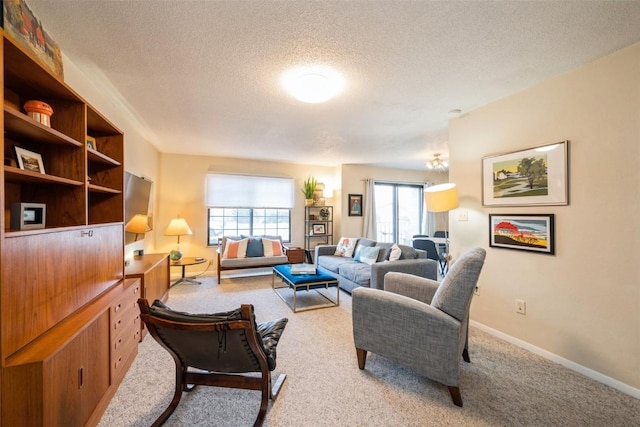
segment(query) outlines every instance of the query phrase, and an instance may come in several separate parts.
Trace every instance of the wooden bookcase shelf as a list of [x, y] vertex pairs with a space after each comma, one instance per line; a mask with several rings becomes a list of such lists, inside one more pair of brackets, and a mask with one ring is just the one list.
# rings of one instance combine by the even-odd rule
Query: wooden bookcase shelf
[[[0, 76], [3, 86], [3, 131], [1, 141], [5, 164], [0, 168], [0, 197], [3, 207], [0, 213], [0, 291], [0, 425], [45, 425], [49, 426], [96, 425], [135, 356], [140, 335], [139, 316], [136, 303], [141, 291], [139, 281], [124, 281], [124, 135], [117, 127], [90, 105], [63, 81], [43, 67], [35, 57], [0, 29]], [[40, 203], [46, 206], [45, 229], [11, 230], [11, 206], [16, 203]], [[40, 100], [52, 106], [51, 126], [45, 126], [23, 112], [23, 105], [30, 100]], [[43, 171], [20, 169], [16, 156], [16, 146], [41, 155]], [[87, 146], [87, 136], [95, 138], [95, 150]]]

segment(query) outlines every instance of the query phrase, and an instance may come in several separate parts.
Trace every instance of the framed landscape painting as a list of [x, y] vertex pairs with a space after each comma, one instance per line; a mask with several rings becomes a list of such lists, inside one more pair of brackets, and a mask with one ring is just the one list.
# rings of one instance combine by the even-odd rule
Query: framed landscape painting
[[529, 215], [525, 214], [489, 214], [489, 225], [490, 247], [495, 247], [528, 251], [554, 255], [555, 251], [554, 220], [554, 214], [533, 214]]
[[482, 187], [483, 205], [490, 206], [568, 205], [568, 140], [557, 143], [514, 152], [484, 157], [482, 161]]

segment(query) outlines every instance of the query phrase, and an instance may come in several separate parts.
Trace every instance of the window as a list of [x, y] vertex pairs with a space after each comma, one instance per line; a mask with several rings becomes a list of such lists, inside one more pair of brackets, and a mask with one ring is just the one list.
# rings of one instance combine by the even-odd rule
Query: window
[[422, 233], [423, 215], [425, 215], [423, 185], [384, 183], [375, 183], [375, 201], [377, 236], [377, 240], [381, 242], [396, 242], [402, 244], [411, 245], [413, 235]]
[[219, 238], [223, 236], [238, 236], [243, 235], [252, 236], [269, 235], [273, 236], [277, 235], [282, 237], [283, 242], [290, 242], [290, 223], [291, 209], [237, 208], [208, 208], [208, 246], [217, 245]]
[[206, 184], [206, 198], [208, 209], [208, 245], [217, 245], [219, 237], [225, 236], [256, 235], [280, 235], [285, 243], [291, 241], [291, 211], [293, 207], [294, 195], [293, 179], [287, 178], [208, 173]]

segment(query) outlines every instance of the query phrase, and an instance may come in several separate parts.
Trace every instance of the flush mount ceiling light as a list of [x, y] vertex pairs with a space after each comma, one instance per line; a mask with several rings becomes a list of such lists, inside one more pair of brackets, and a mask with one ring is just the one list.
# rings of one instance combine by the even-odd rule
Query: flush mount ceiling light
[[448, 163], [446, 160], [440, 159], [441, 154], [439, 153], [435, 153], [434, 158], [426, 163], [426, 167], [430, 170], [441, 171], [446, 171], [448, 168]]
[[339, 94], [344, 90], [345, 84], [344, 78], [337, 72], [331, 68], [326, 66], [305, 66], [291, 69], [282, 74], [281, 80], [281, 84], [286, 91], [295, 98], [302, 102], [309, 103], [321, 103], [333, 98]]

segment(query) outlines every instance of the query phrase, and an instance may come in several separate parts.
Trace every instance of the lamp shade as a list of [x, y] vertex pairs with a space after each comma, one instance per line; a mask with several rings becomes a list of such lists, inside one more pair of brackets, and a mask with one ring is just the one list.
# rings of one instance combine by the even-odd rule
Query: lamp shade
[[168, 236], [172, 236], [191, 235], [192, 231], [184, 218], [175, 218], [170, 221], [170, 223], [163, 234]]
[[446, 183], [433, 186], [426, 188], [425, 191], [426, 202], [428, 211], [433, 212], [445, 212], [456, 208], [459, 206], [458, 195], [456, 184], [452, 183]]
[[125, 226], [125, 231], [130, 233], [139, 234], [143, 234], [151, 230], [148, 224], [148, 216], [141, 214], [136, 214]]

